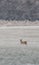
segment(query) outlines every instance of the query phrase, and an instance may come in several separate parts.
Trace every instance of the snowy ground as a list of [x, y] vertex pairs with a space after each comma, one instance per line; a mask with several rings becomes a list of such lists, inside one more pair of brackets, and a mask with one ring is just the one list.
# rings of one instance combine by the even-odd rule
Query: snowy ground
[[[26, 27], [24, 26], [20, 26], [22, 27], [16, 26], [18, 27], [14, 26], [16, 27], [0, 27], [0, 65], [39, 65], [39, 26], [35, 27], [37, 26], [32, 26], [34, 27], [30, 26], [31, 27], [27, 26]], [[26, 40], [27, 41], [27, 45], [21, 45], [20, 43], [20, 39]]]
[[[27, 41], [28, 44], [30, 45], [31, 44], [32, 45], [32, 44], [35, 44], [36, 45], [36, 44], [39, 44], [37, 42], [39, 42], [39, 26], [36, 27], [36, 26], [34, 26], [32, 27], [32, 26], [13, 26], [13, 27], [6, 27], [6, 26], [5, 27], [0, 27], [0, 42], [2, 43], [0, 45], [5, 45], [5, 46], [13, 46], [13, 42], [14, 42], [14, 45], [17, 45], [18, 44], [19, 45], [20, 44], [20, 39], [23, 39]], [[31, 43], [32, 43], [32, 44]]]

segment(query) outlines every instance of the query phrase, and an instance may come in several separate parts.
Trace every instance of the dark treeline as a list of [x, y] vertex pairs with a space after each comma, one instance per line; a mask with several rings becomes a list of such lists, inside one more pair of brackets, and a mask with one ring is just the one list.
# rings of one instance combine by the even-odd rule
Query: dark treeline
[[7, 20], [27, 20], [25, 19], [33, 21], [38, 20], [39, 20], [39, 0], [0, 0], [0, 19]]

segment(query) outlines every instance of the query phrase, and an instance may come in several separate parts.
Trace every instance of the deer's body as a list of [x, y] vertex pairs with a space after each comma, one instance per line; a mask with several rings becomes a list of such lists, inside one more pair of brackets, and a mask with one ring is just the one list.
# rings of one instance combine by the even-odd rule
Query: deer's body
[[21, 44], [27, 44], [27, 41], [24, 41], [20, 40]]

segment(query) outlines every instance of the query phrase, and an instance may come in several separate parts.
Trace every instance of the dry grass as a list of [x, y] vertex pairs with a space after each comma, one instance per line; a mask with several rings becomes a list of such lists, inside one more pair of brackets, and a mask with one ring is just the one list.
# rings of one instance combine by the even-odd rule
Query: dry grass
[[23, 21], [17, 21], [13, 20], [15, 21], [9, 20], [11, 21], [6, 20], [8, 21], [2, 20], [0, 20], [0, 26], [39, 26], [39, 21], [36, 21], [32, 22], [27, 20]]

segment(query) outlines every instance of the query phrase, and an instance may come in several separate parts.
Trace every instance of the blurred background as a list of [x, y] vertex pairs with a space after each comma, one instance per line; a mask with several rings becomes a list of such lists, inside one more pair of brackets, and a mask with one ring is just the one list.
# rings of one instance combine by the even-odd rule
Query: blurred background
[[25, 20], [34, 21], [39, 20], [39, 0], [0, 0], [0, 20]]

